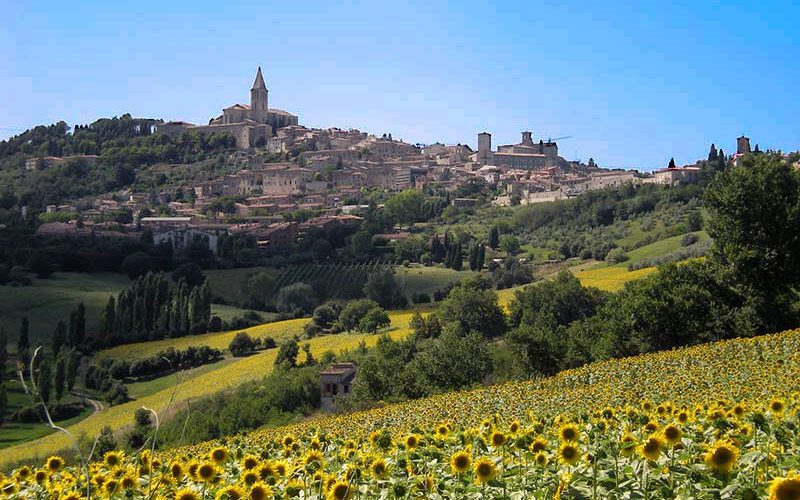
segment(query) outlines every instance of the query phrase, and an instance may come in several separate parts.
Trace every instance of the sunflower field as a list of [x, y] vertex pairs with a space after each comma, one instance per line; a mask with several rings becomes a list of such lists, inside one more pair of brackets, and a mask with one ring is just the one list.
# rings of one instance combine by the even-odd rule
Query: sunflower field
[[186, 499], [219, 498], [761, 498], [800, 499], [800, 369], [800, 329], [777, 334], [728, 341], [588, 365], [544, 379], [498, 385], [318, 419], [153, 454], [145, 450], [132, 455], [111, 451], [85, 469], [68, 466], [56, 455], [35, 466], [20, 467], [2, 480], [2, 491], [11, 496], [75, 498], [87, 495], [135, 498], [165, 497]]

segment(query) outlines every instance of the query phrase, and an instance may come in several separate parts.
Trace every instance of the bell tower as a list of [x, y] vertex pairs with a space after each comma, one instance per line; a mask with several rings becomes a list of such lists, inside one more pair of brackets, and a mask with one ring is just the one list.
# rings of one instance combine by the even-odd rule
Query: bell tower
[[258, 68], [256, 77], [250, 92], [251, 96], [251, 100], [250, 104], [251, 110], [251, 118], [258, 123], [265, 124], [268, 120], [268, 91], [266, 87], [260, 66]]

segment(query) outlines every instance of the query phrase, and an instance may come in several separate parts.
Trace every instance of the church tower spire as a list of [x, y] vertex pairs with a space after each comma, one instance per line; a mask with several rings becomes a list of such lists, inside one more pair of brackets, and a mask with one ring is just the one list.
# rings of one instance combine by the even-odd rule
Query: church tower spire
[[258, 123], [267, 123], [268, 119], [268, 91], [266, 87], [260, 66], [259, 65], [253, 85], [250, 92], [251, 94], [251, 118]]

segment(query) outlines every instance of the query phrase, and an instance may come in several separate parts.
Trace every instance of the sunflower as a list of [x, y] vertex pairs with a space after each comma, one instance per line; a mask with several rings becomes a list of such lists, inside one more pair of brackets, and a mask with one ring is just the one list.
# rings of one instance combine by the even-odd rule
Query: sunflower
[[251, 470], [257, 467], [259, 463], [259, 459], [255, 456], [251, 454], [247, 454], [242, 460], [241, 463], [243, 470]]
[[184, 488], [179, 490], [175, 494], [175, 500], [200, 500], [200, 495], [192, 489], [188, 488]]
[[176, 479], [180, 479], [184, 476], [184, 472], [182, 464], [179, 462], [174, 462], [170, 467], [170, 472], [172, 476]]
[[349, 483], [341, 481], [336, 481], [329, 489], [327, 497], [328, 500], [345, 500], [351, 497], [351, 489]]
[[291, 434], [287, 434], [282, 438], [281, 443], [282, 443], [284, 447], [291, 447], [292, 445], [295, 441], [295, 437]]
[[374, 460], [370, 466], [370, 471], [373, 476], [377, 479], [383, 479], [387, 476], [388, 472], [388, 466], [385, 460], [381, 458], [377, 458], [379, 459]]
[[276, 477], [276, 472], [272, 462], [265, 462], [258, 470], [258, 474], [261, 480], [264, 481], [271, 477]]
[[103, 486], [104, 493], [109, 496], [113, 495], [119, 488], [119, 482], [113, 479], [105, 482]]
[[704, 460], [706, 465], [712, 470], [721, 474], [727, 474], [732, 470], [738, 460], [739, 454], [739, 449], [733, 443], [728, 440], [722, 440], [714, 445], [706, 454]]
[[517, 420], [513, 420], [509, 427], [509, 433], [514, 434], [518, 432], [521, 426], [520, 422]]
[[47, 471], [41, 469], [34, 471], [34, 479], [36, 483], [41, 484], [47, 481], [49, 477], [49, 475]]
[[131, 475], [128, 474], [124, 475], [120, 481], [121, 488], [124, 490], [129, 490], [133, 488], [136, 484], [136, 479]]
[[563, 424], [559, 429], [559, 440], [566, 442], [572, 442], [577, 441], [580, 433], [578, 427], [573, 424]]
[[769, 500], [800, 500], [800, 475], [790, 473], [787, 477], [777, 477], [770, 483], [769, 492]]
[[274, 472], [277, 477], [284, 477], [288, 475], [289, 471], [289, 467], [287, 462], [283, 461], [276, 461], [274, 464]]
[[663, 437], [669, 445], [674, 445], [680, 441], [682, 437], [682, 432], [680, 428], [673, 424], [668, 424], [670, 425], [665, 426], [662, 432]]
[[212, 483], [216, 477], [218, 472], [216, 467], [213, 463], [207, 462], [201, 465], [197, 468], [196, 475], [200, 481], [208, 483]]
[[531, 444], [529, 448], [531, 452], [535, 453], [544, 451], [547, 449], [548, 443], [545, 438], [539, 437], [534, 440]]
[[426, 475], [419, 477], [416, 482], [416, 486], [418, 490], [429, 493], [433, 491], [435, 483], [434, 478], [430, 474], [426, 474]]
[[690, 417], [689, 411], [685, 410], [681, 410], [676, 414], [676, 418], [678, 422], [684, 424], [688, 422]]
[[779, 398], [773, 398], [769, 404], [769, 408], [772, 413], [777, 417], [782, 417], [784, 413], [785, 409], [785, 401]]
[[218, 464], [223, 463], [227, 461], [230, 455], [227, 449], [223, 447], [216, 447], [210, 451], [209, 456], [211, 460]]
[[505, 434], [499, 431], [492, 431], [490, 438], [491, 445], [495, 447], [499, 447], [503, 446], [506, 442], [507, 438], [506, 438]]
[[265, 483], [260, 481], [252, 485], [248, 495], [251, 500], [265, 500], [272, 497], [274, 493], [271, 487]]
[[638, 441], [636, 437], [633, 434], [627, 433], [622, 436], [620, 443], [620, 454], [625, 457], [630, 457], [635, 454]]
[[51, 472], [56, 472], [60, 470], [64, 465], [64, 460], [59, 456], [52, 456], [47, 459], [45, 463], [47, 468]]
[[576, 463], [580, 458], [580, 451], [577, 445], [573, 442], [565, 442], [559, 447], [558, 452], [558, 457], [561, 462], [567, 465], [572, 465]]
[[408, 450], [414, 450], [419, 444], [419, 439], [418, 435], [412, 433], [407, 435], [404, 442], [405, 446]]
[[313, 463], [322, 464], [323, 460], [323, 456], [321, 452], [311, 449], [313, 450], [308, 451], [305, 456], [303, 460], [306, 465]]
[[26, 481], [32, 474], [30, 467], [26, 466], [22, 466], [16, 473], [17, 477], [22, 481]]
[[447, 424], [443, 423], [439, 424], [436, 428], [436, 435], [441, 438], [443, 438], [447, 436], [449, 432], [449, 428]]
[[534, 463], [538, 465], [543, 467], [547, 465], [548, 461], [548, 459], [545, 453], [540, 451], [534, 455]]
[[450, 463], [451, 469], [454, 474], [460, 474], [467, 471], [470, 467], [471, 463], [471, 458], [469, 454], [463, 451], [459, 451], [451, 455]]
[[248, 486], [252, 486], [255, 483], [260, 480], [258, 473], [252, 470], [246, 471], [241, 475], [241, 481]]
[[642, 456], [648, 460], [654, 461], [658, 459], [665, 446], [663, 440], [658, 436], [652, 436], [647, 438], [641, 446], [641, 452]]
[[496, 467], [493, 461], [486, 457], [481, 457], [475, 461], [473, 468], [476, 483], [480, 483], [484, 484], [493, 480], [497, 472]]
[[224, 487], [217, 492], [216, 499], [221, 500], [237, 500], [241, 499], [245, 497], [245, 493], [239, 486], [233, 485]]

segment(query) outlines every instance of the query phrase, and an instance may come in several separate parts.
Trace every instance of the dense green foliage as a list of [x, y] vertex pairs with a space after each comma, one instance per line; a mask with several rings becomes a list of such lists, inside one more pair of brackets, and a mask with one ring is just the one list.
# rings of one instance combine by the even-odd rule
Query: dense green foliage
[[[5, 181], [15, 177], [14, 190], [20, 204], [36, 209], [66, 199], [107, 192], [131, 184], [135, 181], [137, 168], [159, 162], [186, 163], [201, 160], [214, 153], [233, 148], [236, 140], [228, 134], [184, 134], [174, 139], [161, 134], [153, 134], [153, 128], [161, 120], [134, 118], [127, 114], [120, 117], [100, 119], [86, 126], [77, 125], [72, 133], [64, 121], [48, 126], [38, 126], [0, 143], [0, 174]], [[25, 158], [35, 157], [72, 155], [96, 155], [100, 157], [96, 162], [77, 159], [69, 161], [57, 168], [24, 170]]]

